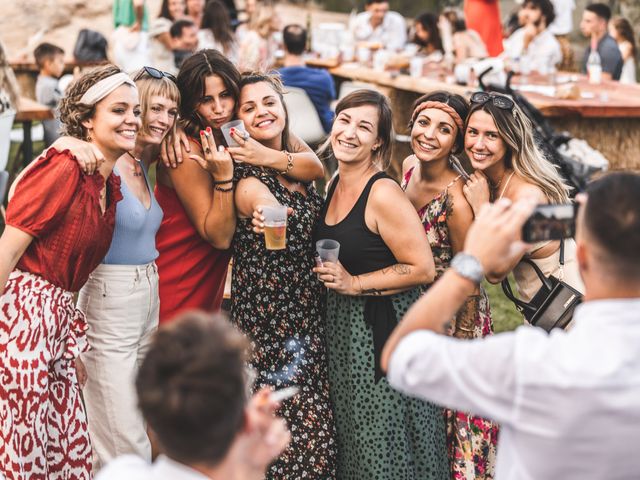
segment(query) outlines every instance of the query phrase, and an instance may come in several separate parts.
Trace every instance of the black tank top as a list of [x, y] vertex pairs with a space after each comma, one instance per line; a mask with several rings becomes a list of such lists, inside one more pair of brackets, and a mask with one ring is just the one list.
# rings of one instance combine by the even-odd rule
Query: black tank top
[[392, 178], [383, 172], [379, 172], [370, 178], [354, 206], [344, 219], [335, 225], [326, 225], [326, 214], [336, 187], [340, 179], [338, 174], [333, 182], [320, 215], [315, 234], [315, 241], [322, 239], [330, 239], [338, 241], [340, 245], [339, 260], [348, 272], [352, 275], [358, 275], [378, 270], [398, 263], [393, 254], [380, 235], [373, 233], [367, 226], [365, 220], [365, 211], [371, 188], [376, 181], [383, 178]]

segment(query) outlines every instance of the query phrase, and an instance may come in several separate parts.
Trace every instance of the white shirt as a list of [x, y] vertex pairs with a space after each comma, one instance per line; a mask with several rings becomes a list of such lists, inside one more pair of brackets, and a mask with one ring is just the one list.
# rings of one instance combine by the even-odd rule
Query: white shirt
[[400, 342], [390, 360], [388, 378], [391, 385], [398, 390], [455, 409], [494, 419], [501, 425], [495, 480], [620, 480], [640, 477], [637, 442], [640, 429], [640, 299], [586, 302], [575, 310], [573, 328], [569, 331], [554, 331], [548, 336], [541, 328], [523, 326], [512, 332], [475, 340], [460, 340], [426, 331], [415, 331]]
[[210, 480], [201, 473], [187, 466], [177, 462], [161, 454], [152, 464], [135, 455], [124, 455], [112, 461], [98, 473], [95, 480]]
[[546, 74], [550, 65], [554, 66], [561, 62], [562, 58], [562, 51], [559, 43], [553, 34], [547, 28], [534, 37], [529, 44], [526, 50], [524, 48], [524, 40], [525, 28], [520, 28], [514, 32], [511, 36], [503, 41], [504, 47], [505, 55], [510, 58], [526, 57], [526, 61], [530, 69]]
[[573, 11], [575, 8], [575, 4], [574, 0], [552, 0], [556, 17], [548, 28], [554, 35], [565, 35], [570, 34], [573, 30]]
[[370, 22], [370, 12], [365, 12], [359, 13], [356, 17], [353, 23], [353, 36], [356, 41], [379, 42], [387, 49], [394, 50], [399, 50], [403, 48], [407, 40], [407, 25], [405, 19], [398, 12], [389, 11], [385, 15], [381, 24], [374, 29]]

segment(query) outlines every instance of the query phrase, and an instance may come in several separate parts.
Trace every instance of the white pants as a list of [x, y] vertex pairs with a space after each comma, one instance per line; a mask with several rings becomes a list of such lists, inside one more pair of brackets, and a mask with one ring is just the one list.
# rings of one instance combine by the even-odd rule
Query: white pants
[[138, 409], [134, 382], [138, 368], [146, 353], [152, 334], [157, 330], [159, 314], [158, 277], [155, 262], [145, 265], [100, 265], [91, 275], [79, 295], [78, 306], [85, 314], [89, 328], [87, 335], [91, 350], [81, 356], [87, 370], [88, 380], [83, 391], [93, 452], [94, 472], [115, 457], [131, 452], [151, 461], [151, 448], [142, 417]]

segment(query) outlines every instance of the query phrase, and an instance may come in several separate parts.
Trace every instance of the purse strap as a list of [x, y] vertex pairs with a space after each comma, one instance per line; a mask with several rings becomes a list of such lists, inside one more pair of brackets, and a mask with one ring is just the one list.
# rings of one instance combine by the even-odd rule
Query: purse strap
[[511, 287], [507, 278], [505, 278], [501, 283], [502, 289], [506, 297], [514, 303], [518, 309], [523, 313], [526, 309], [534, 314], [537, 309], [531, 305], [517, 298], [513, 293]]

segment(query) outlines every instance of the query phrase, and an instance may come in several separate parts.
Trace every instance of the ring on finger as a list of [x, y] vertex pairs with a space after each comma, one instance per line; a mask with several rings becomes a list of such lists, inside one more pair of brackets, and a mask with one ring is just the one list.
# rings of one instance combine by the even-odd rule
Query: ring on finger
[[204, 150], [204, 153], [208, 155], [209, 154], [211, 154], [211, 149], [208, 147], [207, 146]]

